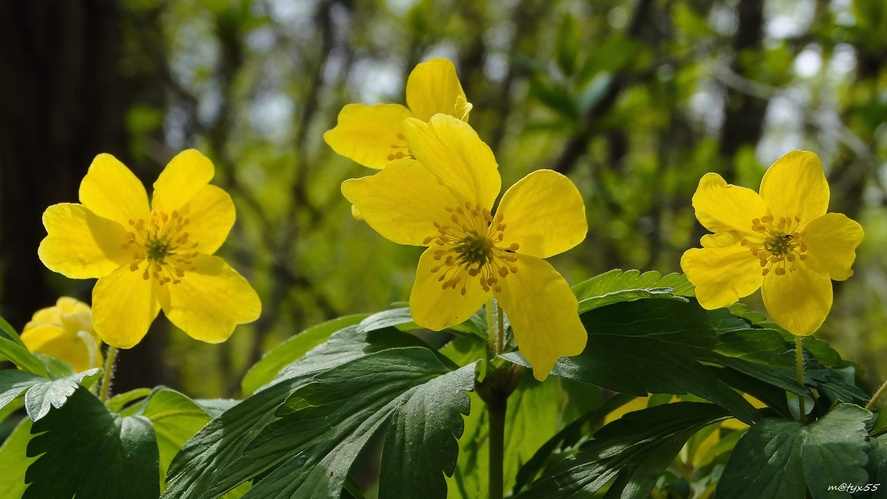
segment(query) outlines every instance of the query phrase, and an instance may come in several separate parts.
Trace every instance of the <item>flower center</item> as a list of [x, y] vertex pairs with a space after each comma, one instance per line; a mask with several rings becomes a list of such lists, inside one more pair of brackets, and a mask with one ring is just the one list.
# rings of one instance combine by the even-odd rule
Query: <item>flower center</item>
[[804, 238], [806, 231], [797, 231], [801, 220], [797, 216], [793, 218], [781, 217], [777, 220], [769, 214], [759, 219], [755, 218], [752, 222], [752, 230], [764, 236], [763, 242], [757, 243], [745, 239], [741, 240], [741, 245], [749, 247], [752, 254], [759, 259], [762, 269], [762, 275], [766, 276], [772, 269], [776, 275], [785, 275], [787, 271], [792, 272], [796, 270], [797, 262], [805, 260], [807, 247]]
[[185, 230], [191, 220], [177, 211], [168, 214], [160, 210], [154, 210], [148, 219], [129, 220], [128, 241], [123, 245], [123, 249], [135, 248], [130, 270], [134, 272], [140, 269], [142, 263], [146, 263], [143, 272], [143, 278], [147, 280], [153, 277], [161, 285], [168, 283], [178, 284], [187, 270], [193, 270], [192, 260], [199, 254], [194, 250], [199, 244], [195, 242], [189, 242], [189, 233]]
[[390, 148], [395, 151], [387, 156], [387, 161], [392, 161], [404, 158], [413, 159], [414, 157], [407, 144], [403, 133], [398, 133], [394, 144], [390, 145]]
[[434, 274], [439, 273], [438, 279], [444, 290], [459, 288], [462, 295], [466, 295], [469, 278], [478, 278], [480, 286], [486, 291], [501, 292], [500, 280], [517, 272], [515, 251], [519, 249], [518, 243], [512, 243], [506, 247], [497, 246], [504, 240], [506, 227], [503, 214], [499, 214], [494, 218], [488, 210], [465, 202], [465, 205], [445, 209], [451, 216], [446, 223], [433, 222], [439, 235], [426, 238], [424, 244], [433, 244], [442, 247], [434, 251], [433, 258], [441, 263], [430, 270]]

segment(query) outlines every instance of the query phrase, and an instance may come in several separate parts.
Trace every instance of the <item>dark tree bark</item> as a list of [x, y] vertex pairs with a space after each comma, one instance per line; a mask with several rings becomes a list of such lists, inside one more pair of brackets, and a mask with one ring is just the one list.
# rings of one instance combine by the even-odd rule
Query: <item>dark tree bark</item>
[[[766, 99], [738, 91], [728, 87], [726, 91], [724, 122], [720, 133], [719, 152], [723, 162], [722, 175], [729, 184], [735, 177], [735, 155], [743, 145], [756, 145], [762, 135], [764, 119], [768, 103]], [[741, 62], [743, 53], [763, 51], [764, 18], [763, 11], [763, 0], [744, 0], [737, 3], [738, 23], [737, 32], [733, 41], [734, 59], [731, 65], [731, 70], [738, 75], [747, 76], [748, 70]]]
[[[68, 280], [47, 270], [38, 258], [37, 247], [46, 233], [40, 220], [46, 207], [59, 202], [77, 202], [79, 184], [95, 155], [102, 152], [114, 154], [137, 173], [141, 171], [129, 154], [130, 137], [126, 124], [127, 113], [135, 101], [162, 106], [164, 92], [152, 67], [134, 67], [127, 51], [140, 44], [127, 44], [124, 26], [137, 15], [122, 10], [117, 0], [81, 0], [77, 1], [32, 0], [0, 2], [0, 178], [0, 314], [19, 330], [37, 309], [52, 305], [60, 294], [69, 294], [89, 303], [93, 281]], [[165, 335], [149, 335], [138, 347], [121, 355], [126, 363], [117, 373], [118, 390], [167, 381], [159, 366]], [[148, 34], [140, 31], [137, 36], [147, 39]]]
[[116, 71], [120, 44], [119, 13], [116, 2], [109, 0], [87, 0], [75, 2], [55, 2], [51, 0], [35, 0], [26, 2], [0, 2], [0, 110], [0, 211], [0, 257], [2, 261], [2, 315], [17, 327], [22, 327], [36, 309], [54, 303], [57, 292], [49, 283], [54, 277], [37, 258], [37, 247], [45, 234], [40, 217], [47, 206], [60, 202], [76, 202], [79, 183], [96, 153], [104, 151], [122, 155], [127, 143], [120, 80]]

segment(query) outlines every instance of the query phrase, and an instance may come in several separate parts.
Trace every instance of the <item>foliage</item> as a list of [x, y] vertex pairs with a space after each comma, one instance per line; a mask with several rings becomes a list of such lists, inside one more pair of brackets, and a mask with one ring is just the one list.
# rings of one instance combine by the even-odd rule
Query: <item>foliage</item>
[[[196, 344], [183, 336], [201, 321], [154, 321], [151, 334], [119, 363], [116, 380], [127, 390], [108, 398], [115, 349], [106, 350], [108, 365], [75, 370], [62, 355], [30, 352], [16, 328], [0, 318], [0, 497], [253, 498], [483, 497], [822, 497], [887, 491], [887, 417], [872, 389], [884, 374], [884, 245], [887, 239], [883, 174], [887, 104], [884, 91], [887, 14], [882, 2], [638, 1], [393, 2], [217, 0], [120, 1], [114, 64], [105, 73], [150, 77], [127, 89], [152, 88], [160, 97], [110, 105], [126, 119], [114, 149], [140, 179], [155, 178], [176, 151], [198, 148], [216, 165], [214, 183], [238, 208], [223, 223], [229, 243], [217, 253], [239, 270], [262, 301], [262, 316], [219, 346]], [[544, 306], [552, 296], [528, 293], [519, 308], [493, 299], [440, 330], [426, 318], [452, 303], [429, 299], [423, 317], [397, 301], [409, 298], [419, 251], [387, 244], [370, 227], [394, 221], [352, 217], [338, 187], [343, 180], [371, 173], [333, 153], [356, 141], [346, 136], [332, 151], [322, 138], [346, 103], [396, 106], [410, 99], [409, 76], [418, 63], [443, 56], [458, 76], [454, 112], [485, 141], [504, 186], [548, 168], [576, 187], [589, 226], [586, 241], [550, 261], [563, 275], [558, 303], [570, 303], [570, 315]], [[815, 149], [831, 189], [829, 211], [846, 213], [866, 228], [849, 281], [834, 286], [834, 304], [817, 337], [799, 339], [755, 311], [757, 298], [715, 310], [679, 269], [680, 254], [701, 238], [690, 198], [706, 171], [734, 185], [759, 185], [767, 165], [790, 149]], [[547, 378], [532, 370], [527, 339], [566, 315], [586, 343], [580, 354], [558, 359]], [[50, 287], [85, 300], [89, 288], [52, 277]], [[206, 300], [212, 317], [232, 313], [243, 303]], [[112, 319], [129, 327], [125, 293], [106, 292], [120, 307]], [[60, 178], [45, 181], [50, 199], [77, 186]], [[75, 267], [81, 255], [58, 239], [54, 253]], [[140, 257], [109, 260], [127, 277]], [[394, 203], [424, 197], [405, 182]], [[135, 366], [154, 366], [163, 376], [147, 379]], [[15, 171], [3, 162], [0, 180], [14, 184]], [[17, 217], [32, 223], [40, 217], [22, 205]], [[2, 242], [20, 240], [9, 229], [5, 211]], [[515, 320], [523, 314], [536, 314], [531, 328]], [[468, 229], [448, 245], [457, 248], [472, 234]], [[541, 235], [564, 228], [548, 220]], [[2, 253], [4, 279], [14, 261]], [[517, 251], [503, 247], [503, 262]], [[157, 313], [138, 330], [139, 339]]]

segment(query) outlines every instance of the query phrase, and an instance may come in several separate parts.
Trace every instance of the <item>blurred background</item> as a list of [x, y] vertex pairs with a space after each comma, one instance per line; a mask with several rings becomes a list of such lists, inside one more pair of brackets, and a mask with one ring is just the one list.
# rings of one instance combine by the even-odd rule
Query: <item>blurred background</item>
[[[115, 390], [164, 384], [198, 397], [238, 396], [241, 375], [265, 350], [310, 325], [340, 315], [381, 310], [408, 297], [420, 249], [394, 245], [354, 219], [338, 188], [343, 179], [374, 173], [334, 153], [323, 143], [322, 133], [334, 125], [344, 103], [402, 102], [405, 78], [417, 63], [436, 56], [452, 59], [473, 109], [469, 120], [497, 156], [505, 187], [534, 169], [550, 168], [569, 175], [585, 195], [590, 231], [584, 244], [551, 260], [572, 284], [612, 268], [678, 271], [681, 252], [697, 245], [702, 233], [689, 201], [702, 174], [715, 170], [730, 182], [756, 188], [767, 166], [790, 149], [809, 149], [820, 155], [831, 185], [831, 207], [861, 222], [866, 232], [850, 281], [835, 284], [835, 307], [819, 335], [863, 367], [868, 384], [876, 386], [887, 373], [887, 209], [887, 4], [882, 0], [505, 0], [501, 1], [351, 0], [34, 0], [0, 3], [0, 315], [20, 330], [34, 312], [66, 294], [88, 302], [93, 281], [72, 281], [47, 271], [37, 258], [43, 209], [56, 202], [76, 202], [79, 183], [96, 153], [112, 152], [150, 186], [169, 159], [184, 148], [196, 147], [215, 161], [216, 183], [233, 195], [239, 219], [220, 254], [253, 283], [264, 303], [260, 321], [239, 328], [225, 345], [196, 343], [161, 318], [138, 347], [121, 352]], [[757, 295], [745, 301], [762, 312]]]

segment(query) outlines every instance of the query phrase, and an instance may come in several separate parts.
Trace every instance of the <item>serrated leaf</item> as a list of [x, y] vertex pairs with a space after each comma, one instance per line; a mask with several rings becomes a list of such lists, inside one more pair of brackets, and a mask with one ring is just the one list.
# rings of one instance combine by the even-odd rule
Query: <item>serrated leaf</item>
[[65, 378], [37, 383], [25, 392], [25, 408], [30, 418], [36, 422], [48, 414], [51, 408], [61, 408], [81, 385], [88, 387], [96, 380], [101, 372], [97, 367]]
[[263, 428], [276, 419], [275, 411], [289, 396], [293, 391], [306, 384], [318, 373], [329, 370], [372, 353], [405, 346], [427, 346], [420, 339], [391, 327], [366, 334], [358, 333], [355, 326], [349, 326], [333, 334], [328, 341], [324, 342], [281, 370], [277, 379], [265, 386], [253, 395], [211, 421], [186, 443], [172, 461], [169, 470], [169, 485], [163, 497], [207, 497], [208, 491], [217, 481], [225, 479], [226, 469], [243, 456], [246, 447], [259, 433]]
[[26, 417], [21, 420], [13, 431], [7, 438], [0, 447], [0, 470], [2, 470], [2, 479], [0, 479], [0, 497], [7, 498], [21, 498], [26, 487], [25, 480], [25, 474], [28, 467], [35, 459], [26, 457], [26, 449], [31, 437], [30, 431], [32, 424], [31, 420]]
[[328, 340], [332, 334], [345, 328], [357, 324], [367, 316], [360, 314], [341, 317], [310, 327], [277, 346], [268, 352], [255, 364], [247, 372], [241, 384], [244, 396], [249, 396], [262, 386], [272, 381], [282, 368], [300, 358], [313, 348]]
[[638, 270], [628, 270], [614, 269], [591, 278], [573, 286], [572, 289], [579, 300], [604, 296], [610, 293], [625, 291], [648, 290], [666, 291], [674, 295], [686, 297], [695, 297], [695, 289], [683, 274], [675, 273], [664, 275], [656, 271], [642, 272]]
[[0, 371], [0, 408], [4, 407], [19, 396], [25, 393], [25, 406], [30, 417], [35, 421], [45, 416], [51, 407], [61, 407], [78, 386], [82, 385], [90, 386], [101, 371], [96, 368], [61, 379], [51, 380], [41, 376], [18, 370], [6, 370]]
[[155, 499], [159, 494], [158, 456], [153, 427], [148, 419], [141, 416], [123, 417], [108, 410], [97, 398], [81, 387], [75, 391], [61, 408], [50, 412], [32, 426], [33, 437], [27, 447], [28, 457], [38, 456], [36, 461], [28, 468], [25, 480], [29, 484], [22, 499], [69, 498], [73, 496], [94, 499]]
[[[339, 497], [350, 467], [361, 450], [377, 431], [398, 434], [386, 442], [388, 448], [403, 449], [413, 446], [410, 473], [403, 473], [400, 451], [382, 452], [380, 490], [406, 491], [407, 496], [379, 494], [388, 497], [412, 497], [418, 489], [427, 497], [446, 497], [446, 488], [442, 473], [452, 474], [458, 448], [456, 440], [462, 433], [462, 413], [468, 412], [468, 397], [464, 392], [474, 387], [474, 365], [451, 371], [431, 349], [414, 347], [382, 351], [353, 361], [315, 376], [311, 382], [296, 390], [276, 414], [282, 418], [268, 425], [249, 446], [242, 461], [233, 463], [207, 495], [213, 497], [261, 473], [262, 477], [245, 497]], [[395, 422], [410, 420], [412, 424], [419, 424], [418, 420], [407, 416], [404, 411], [431, 398], [437, 398], [436, 410], [426, 414], [422, 423], [435, 445], [406, 440], [409, 436], [418, 434]]]
[[838, 404], [822, 418], [806, 426], [794, 421], [766, 419], [752, 426], [738, 442], [725, 468], [717, 489], [717, 497], [723, 498], [766, 497], [805, 498], [808, 491], [813, 498], [834, 496], [835, 492], [827, 488], [841, 483], [860, 484], [871, 482], [864, 467], [867, 463], [868, 435], [865, 428], [872, 413], [860, 407], [849, 404]]
[[656, 271], [641, 272], [637, 270], [622, 271], [618, 269], [614, 269], [573, 286], [573, 290], [579, 301], [579, 314], [614, 303], [634, 301], [649, 298], [673, 299], [686, 302], [686, 297], [694, 297], [695, 290], [683, 274], [672, 273], [664, 276]]
[[516, 496], [521, 499], [543, 498], [548, 499], [568, 498], [593, 494], [615, 478], [606, 496], [618, 495], [624, 498], [648, 497], [658, 477], [673, 460], [687, 440], [702, 428], [730, 416], [724, 409], [712, 404], [693, 402], [678, 402], [651, 407], [627, 414], [596, 432], [592, 441], [582, 447], [579, 453], [568, 458], [548, 472], [525, 492]]
[[[777, 359], [785, 345], [777, 333], [750, 329], [748, 324], [723, 309], [712, 311], [704, 310], [695, 303], [659, 300], [642, 300], [615, 304], [585, 313], [581, 317], [588, 334], [587, 348], [578, 356], [560, 359], [552, 371], [554, 375], [594, 384], [611, 390], [643, 397], [650, 393], [693, 394], [727, 408], [739, 419], [749, 423], [759, 418], [758, 412], [740, 395], [730, 388], [707, 366], [708, 362], [740, 368], [744, 366], [744, 359], [731, 358], [728, 354], [736, 355], [733, 343], [740, 342], [744, 345], [742, 355], [764, 360]], [[526, 361], [509, 353], [505, 358], [521, 363]], [[740, 334], [749, 336], [743, 339], [736, 337]], [[751, 375], [761, 375], [755, 370]]]

